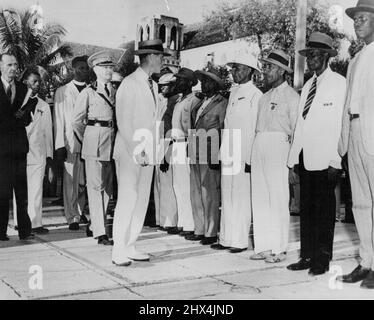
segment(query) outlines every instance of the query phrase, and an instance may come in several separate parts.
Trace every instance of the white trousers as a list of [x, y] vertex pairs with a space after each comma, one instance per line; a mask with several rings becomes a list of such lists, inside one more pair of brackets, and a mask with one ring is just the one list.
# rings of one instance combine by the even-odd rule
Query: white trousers
[[[27, 165], [27, 179], [28, 201], [28, 209], [27, 207], [29, 217], [30, 217], [32, 228], [37, 228], [42, 226], [42, 205], [43, 187], [43, 183], [45, 171], [46, 163], [37, 164]], [[17, 209], [14, 192], [13, 193], [13, 208], [14, 224], [18, 226], [17, 219]]]
[[67, 160], [64, 162], [63, 183], [64, 212], [67, 220], [68, 224], [80, 221], [80, 216], [83, 211], [87, 201], [85, 190], [86, 183], [85, 178], [84, 162], [81, 158], [81, 153], [74, 153], [72, 154], [68, 152]]
[[176, 198], [173, 187], [173, 167], [169, 165], [169, 170], [165, 173], [161, 171], [159, 166], [156, 166], [155, 170], [154, 191], [155, 206], [156, 216], [156, 224], [165, 227], [177, 227], [177, 203]]
[[251, 221], [251, 193], [250, 174], [245, 172], [245, 164], [244, 161], [241, 165], [240, 172], [238, 173], [227, 174], [231, 168], [227, 167], [221, 171], [226, 173], [221, 175], [221, 215], [219, 243], [225, 246], [239, 248], [243, 249], [248, 247], [249, 243], [249, 233]]
[[120, 160], [116, 160], [116, 167], [118, 186], [118, 198], [115, 210], [113, 224], [113, 238], [114, 244], [112, 252], [112, 260], [117, 263], [127, 260], [128, 256], [136, 252], [135, 243], [141, 232], [144, 222], [149, 200], [153, 172], [154, 166], [141, 167], [135, 163], [131, 156], [124, 154]]
[[252, 152], [251, 169], [252, 177], [252, 199], [254, 242], [254, 249], [255, 253], [271, 250], [273, 254], [278, 254], [287, 251], [289, 232], [289, 222], [290, 218], [289, 207], [289, 187], [288, 180], [289, 170], [287, 166], [287, 161], [290, 145], [286, 134], [279, 132], [262, 132], [256, 134]]
[[186, 142], [173, 142], [173, 150], [171, 159], [173, 175], [173, 186], [177, 202], [178, 214], [178, 227], [182, 227], [184, 231], [194, 231], [194, 222], [191, 202], [190, 191], [190, 172], [189, 161], [186, 150], [187, 144]]
[[85, 163], [87, 178], [87, 187], [89, 210], [90, 210], [91, 226], [94, 238], [107, 234], [105, 227], [106, 223], [106, 211], [108, 207], [109, 200], [112, 194], [113, 189], [112, 186], [113, 180], [112, 165], [110, 161], [102, 161], [87, 159], [86, 158]]
[[351, 121], [350, 135], [348, 149], [348, 158], [349, 174], [352, 192], [352, 198], [353, 204], [352, 208], [356, 226], [360, 240], [360, 245], [359, 252], [362, 260], [361, 263], [362, 267], [374, 269], [374, 156], [366, 153], [361, 136], [360, 118]]

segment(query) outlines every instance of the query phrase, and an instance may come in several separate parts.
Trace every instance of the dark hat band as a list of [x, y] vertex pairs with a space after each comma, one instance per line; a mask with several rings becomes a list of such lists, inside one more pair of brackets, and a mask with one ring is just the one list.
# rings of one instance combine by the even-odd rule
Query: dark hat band
[[154, 50], [163, 52], [164, 50], [163, 46], [159, 44], [154, 44], [156, 45], [145, 45], [139, 46], [138, 50]]
[[317, 42], [308, 42], [308, 47], [312, 48], [321, 49], [331, 49], [329, 50], [333, 49], [333, 48], [326, 44], [321, 43]]
[[271, 59], [279, 62], [285, 65], [286, 66], [288, 66], [289, 62], [288, 60], [275, 53], [274, 54], [273, 52], [268, 55], [267, 59]]

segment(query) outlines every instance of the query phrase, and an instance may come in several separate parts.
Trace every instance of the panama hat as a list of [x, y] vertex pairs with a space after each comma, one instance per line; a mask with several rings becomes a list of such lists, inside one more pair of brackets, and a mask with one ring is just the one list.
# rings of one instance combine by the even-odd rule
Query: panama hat
[[173, 73], [168, 73], [163, 75], [162, 75], [159, 80], [158, 83], [160, 85], [167, 85], [176, 81], [176, 78]]
[[359, 0], [356, 5], [356, 7], [351, 7], [346, 9], [346, 11], [345, 11], [348, 16], [353, 19], [355, 13], [361, 11], [370, 12], [374, 13], [374, 0]]
[[230, 61], [226, 64], [230, 67], [234, 64], [242, 64], [254, 69], [255, 69], [260, 72], [258, 65], [258, 61], [252, 54], [248, 53], [242, 53], [236, 56]]
[[165, 56], [170, 56], [170, 54], [165, 52], [164, 50], [162, 41], [159, 39], [155, 39], [153, 40], [148, 40], [142, 41], [138, 43], [138, 50], [134, 51], [135, 56], [136, 55], [153, 54], [162, 54]]
[[329, 53], [329, 54], [332, 58], [338, 54], [337, 50], [333, 48], [333, 39], [329, 36], [326, 34], [319, 32], [315, 32], [310, 35], [306, 48], [299, 51], [299, 55], [306, 56], [307, 51], [317, 49], [319, 49]]
[[269, 53], [269, 55], [265, 58], [259, 60], [270, 63], [278, 66], [282, 68], [288, 72], [288, 73], [292, 73], [294, 71], [289, 66], [290, 57], [284, 51], [280, 50], [274, 50]]
[[224, 81], [221, 78], [217, 70], [210, 68], [212, 69], [206, 70], [199, 70], [195, 71], [196, 77], [201, 81], [202, 81], [202, 77], [204, 76], [208, 77], [213, 80], [219, 85], [220, 89], [223, 89], [225, 85]]

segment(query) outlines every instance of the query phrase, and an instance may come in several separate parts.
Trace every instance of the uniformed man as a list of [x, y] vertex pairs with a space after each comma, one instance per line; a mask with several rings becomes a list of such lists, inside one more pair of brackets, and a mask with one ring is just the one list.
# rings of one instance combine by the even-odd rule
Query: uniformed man
[[340, 135], [342, 114], [346, 89], [346, 81], [342, 76], [330, 69], [328, 60], [338, 54], [332, 45], [333, 41], [328, 35], [318, 32], [313, 32], [309, 37], [306, 48], [298, 52], [302, 55], [306, 56], [308, 68], [313, 73], [313, 77], [306, 82], [302, 90], [299, 106], [299, 113], [293, 140], [288, 159], [288, 168], [299, 171], [301, 196], [300, 200], [301, 207], [300, 216], [300, 237], [301, 241], [300, 260], [296, 263], [291, 264], [287, 268], [294, 271], [308, 269], [311, 276], [322, 274], [329, 270], [329, 264], [332, 258], [335, 220], [335, 208], [336, 204], [334, 191], [341, 166], [341, 158], [338, 153], [338, 143]]
[[86, 204], [86, 200], [85, 186], [86, 184], [83, 160], [81, 158], [81, 142], [74, 133], [71, 123], [75, 102], [79, 94], [86, 86], [88, 81], [89, 69], [86, 56], [77, 57], [72, 60], [72, 66], [74, 74], [74, 79], [67, 84], [57, 89], [54, 102], [54, 121], [55, 141], [56, 159], [64, 165], [63, 176], [63, 189], [64, 211], [70, 230], [79, 230], [79, 223], [84, 216], [83, 211]]
[[210, 68], [211, 69], [195, 71], [197, 77], [201, 83], [201, 90], [205, 97], [196, 106], [192, 111], [192, 127], [189, 144], [189, 155], [191, 163], [191, 198], [195, 226], [194, 235], [185, 239], [192, 240], [200, 240], [201, 245], [209, 245], [217, 241], [217, 233], [219, 228], [220, 214], [219, 208], [221, 201], [221, 177], [220, 166], [218, 157], [220, 145], [221, 130], [223, 129], [226, 109], [228, 100], [222, 96], [220, 92], [224, 87], [224, 83], [219, 73], [216, 69]]
[[159, 96], [159, 110], [157, 120], [160, 121], [159, 135], [158, 139], [159, 159], [160, 165], [155, 166], [154, 192], [156, 219], [156, 224], [160, 226], [160, 229], [165, 231], [174, 230], [177, 225], [177, 205], [176, 198], [173, 187], [173, 182], [172, 169], [169, 165], [169, 161], [164, 161], [162, 164], [164, 157], [169, 160], [172, 147], [170, 134], [172, 114], [179, 95], [175, 93], [176, 82], [176, 78], [173, 73], [166, 73], [160, 77], [158, 84], [160, 93]]
[[288, 243], [289, 225], [289, 171], [287, 164], [289, 150], [298, 115], [298, 108], [299, 96], [293, 88], [288, 85], [285, 74], [293, 72], [289, 65], [290, 57], [284, 52], [280, 50], [273, 50], [266, 58], [262, 60], [264, 77], [266, 84], [272, 88], [260, 98], [256, 129], [256, 134], [253, 146], [251, 162], [252, 196], [253, 223], [254, 235], [254, 248], [255, 254], [249, 257], [253, 260], [264, 260], [269, 263], [275, 263], [283, 261], [286, 257]]
[[112, 244], [106, 233], [106, 212], [113, 189], [112, 182], [113, 175], [111, 163], [112, 154], [115, 135], [114, 115], [115, 91], [111, 84], [112, 76], [115, 64], [113, 57], [106, 51], [100, 51], [90, 56], [88, 60], [89, 65], [95, 72], [97, 79], [96, 83], [86, 88], [78, 95], [73, 112], [72, 121], [72, 127], [79, 140], [82, 141], [82, 157], [85, 161], [85, 165], [87, 178], [87, 186], [88, 200], [91, 219], [91, 226], [93, 233], [93, 237], [97, 239], [99, 244], [108, 245]]
[[259, 71], [257, 59], [250, 54], [241, 54], [228, 64], [231, 68], [233, 79], [237, 85], [232, 87], [225, 117], [224, 129], [220, 151], [220, 156], [222, 165], [221, 172], [221, 187], [222, 203], [219, 244], [213, 244], [211, 247], [218, 250], [227, 249], [232, 253], [237, 253], [246, 250], [248, 247], [252, 208], [251, 207], [251, 191], [249, 167], [250, 161], [253, 142], [255, 134], [255, 128], [257, 117], [259, 99], [262, 95], [261, 91], [253, 84], [252, 77], [255, 70]]
[[[31, 114], [32, 120], [30, 124], [26, 127], [26, 131], [29, 143], [29, 151], [27, 155], [27, 179], [28, 201], [28, 214], [30, 218], [33, 232], [39, 234], [45, 234], [50, 231], [42, 226], [42, 209], [43, 187], [43, 181], [47, 162], [51, 162], [53, 155], [53, 133], [51, 112], [48, 104], [38, 96], [41, 81], [41, 77], [38, 71], [34, 69], [30, 69], [26, 73], [24, 77], [26, 85], [32, 90], [31, 97], [38, 100], [35, 110]], [[17, 215], [14, 213], [14, 220], [16, 226], [17, 224]], [[13, 202], [16, 213], [16, 202], [14, 196]]]
[[114, 158], [116, 162], [118, 185], [118, 200], [114, 215], [113, 234], [114, 245], [112, 253], [112, 262], [119, 266], [128, 266], [132, 260], [141, 261], [148, 261], [150, 256], [136, 249], [135, 244], [143, 226], [149, 199], [155, 160], [154, 148], [155, 144], [155, 128], [158, 109], [158, 102], [157, 98], [158, 92], [157, 84], [151, 78], [152, 73], [160, 73], [164, 51], [161, 40], [155, 40], [148, 40], [140, 42], [135, 54], [139, 55], [140, 65], [135, 71], [123, 80], [117, 92], [116, 99], [116, 115], [118, 131], [116, 137], [114, 149]]
[[178, 99], [173, 111], [172, 120], [171, 138], [173, 142], [172, 149], [171, 163], [173, 172], [173, 186], [177, 201], [178, 213], [178, 228], [174, 232], [169, 230], [169, 233], [178, 233], [190, 240], [188, 237], [193, 237], [194, 229], [194, 223], [190, 192], [190, 173], [189, 160], [187, 156], [188, 135], [191, 128], [191, 112], [195, 106], [199, 103], [200, 99], [192, 91], [192, 87], [196, 85], [198, 81], [193, 71], [187, 68], [181, 68], [175, 76], [178, 78], [176, 92], [182, 94]]

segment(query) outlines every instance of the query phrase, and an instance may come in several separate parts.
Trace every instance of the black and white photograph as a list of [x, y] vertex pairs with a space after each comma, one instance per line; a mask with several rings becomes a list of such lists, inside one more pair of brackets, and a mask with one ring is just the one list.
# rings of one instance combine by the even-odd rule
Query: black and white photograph
[[374, 300], [374, 0], [0, 0], [0, 300], [125, 300], [132, 319], [199, 319], [203, 317], [238, 319], [239, 301], [318, 300]]

